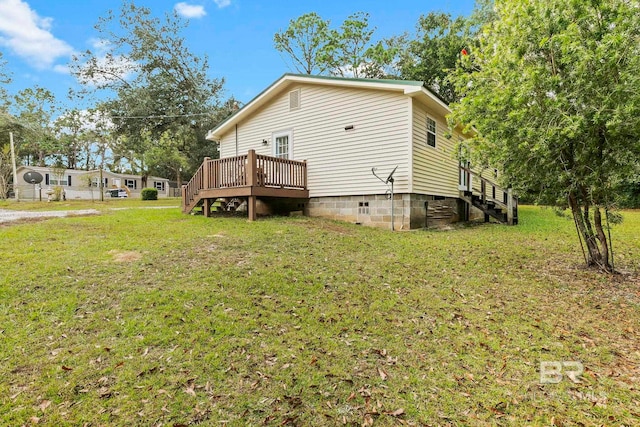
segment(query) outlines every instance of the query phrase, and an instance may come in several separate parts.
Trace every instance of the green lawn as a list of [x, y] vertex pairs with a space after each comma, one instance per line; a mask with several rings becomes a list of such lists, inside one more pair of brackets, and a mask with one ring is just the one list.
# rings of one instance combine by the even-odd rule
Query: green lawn
[[[179, 205], [177, 200], [149, 202], [115, 200], [102, 203], [65, 202], [65, 209], [96, 208], [103, 214], [0, 225], [0, 425], [100, 426], [267, 425], [271, 426], [522, 425], [632, 426], [640, 423], [640, 212], [624, 212], [625, 222], [612, 230], [617, 267], [625, 273], [608, 277], [583, 268], [573, 223], [541, 208], [522, 207], [520, 226], [480, 225], [445, 231], [395, 232], [311, 218], [270, 218], [251, 223], [241, 218], [207, 218], [180, 214], [179, 209], [138, 209], [145, 206]], [[540, 383], [540, 362], [582, 362], [581, 382]], [[61, 203], [0, 203], [0, 209], [48, 209], [63, 207]]]

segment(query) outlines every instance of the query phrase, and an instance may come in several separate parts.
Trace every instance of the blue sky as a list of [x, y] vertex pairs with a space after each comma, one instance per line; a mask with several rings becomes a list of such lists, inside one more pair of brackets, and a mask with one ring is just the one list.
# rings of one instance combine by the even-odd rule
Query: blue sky
[[[184, 35], [191, 50], [196, 54], [209, 55], [211, 77], [225, 78], [225, 98], [232, 95], [244, 102], [248, 101], [283, 74], [292, 71], [273, 47], [273, 34], [287, 27], [289, 20], [313, 10], [337, 27], [350, 13], [361, 11], [370, 12], [370, 23], [377, 28], [375, 37], [380, 38], [413, 31], [420, 15], [433, 11], [446, 11], [451, 13], [469, 15], [475, 0], [397, 0], [393, 1], [359, 0], [292, 0], [288, 1], [228, 0], [136, 0], [135, 4], [148, 6], [157, 16], [175, 10], [190, 18], [190, 25]], [[70, 88], [75, 86], [75, 79], [68, 74], [66, 66], [72, 53], [91, 49], [99, 35], [92, 26], [110, 9], [117, 11], [122, 2], [105, 0], [0, 0], [0, 48], [14, 82], [9, 87], [10, 93], [37, 85], [51, 90], [61, 102], [68, 103], [66, 96]]]

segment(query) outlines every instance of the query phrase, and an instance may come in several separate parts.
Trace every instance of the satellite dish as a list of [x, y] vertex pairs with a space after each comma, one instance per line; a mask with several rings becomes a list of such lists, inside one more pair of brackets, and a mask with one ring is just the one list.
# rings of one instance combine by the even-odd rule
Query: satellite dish
[[394, 180], [393, 176], [398, 167], [397, 165], [391, 172], [386, 180], [387, 183], [391, 182], [392, 184], [394, 181]]
[[28, 171], [23, 175], [24, 181], [33, 184], [38, 184], [42, 182], [43, 178], [43, 177], [40, 173], [33, 171]]

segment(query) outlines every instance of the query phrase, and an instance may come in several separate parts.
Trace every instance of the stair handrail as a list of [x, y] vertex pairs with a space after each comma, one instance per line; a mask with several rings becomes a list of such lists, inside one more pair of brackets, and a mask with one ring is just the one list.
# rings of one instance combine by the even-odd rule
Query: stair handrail
[[487, 201], [486, 188], [487, 184], [492, 187], [497, 189], [507, 195], [507, 203], [504, 202], [492, 196], [489, 198], [491, 202], [498, 205], [507, 210], [507, 216], [509, 225], [514, 224], [514, 218], [517, 218], [518, 202], [518, 197], [513, 192], [511, 187], [507, 187], [506, 189], [492, 181], [482, 176], [481, 173], [474, 172], [470, 167], [459, 165], [459, 169], [468, 173], [466, 187], [469, 192], [473, 193], [473, 189], [470, 183], [470, 177], [475, 176], [481, 180], [481, 200], [484, 205]]

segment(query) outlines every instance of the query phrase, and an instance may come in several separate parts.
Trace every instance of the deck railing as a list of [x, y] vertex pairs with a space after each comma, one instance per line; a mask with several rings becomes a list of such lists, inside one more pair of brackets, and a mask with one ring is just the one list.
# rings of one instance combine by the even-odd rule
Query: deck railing
[[233, 157], [218, 159], [205, 158], [202, 165], [187, 184], [182, 188], [183, 208], [189, 206], [196, 198], [199, 191], [206, 190], [245, 187], [263, 187], [306, 190], [307, 184], [307, 168], [306, 161], [297, 161], [256, 154], [254, 150], [250, 150], [248, 154]]
[[461, 190], [469, 192], [478, 196], [481, 204], [485, 205], [490, 202], [498, 206], [506, 212], [507, 216], [507, 221], [509, 225], [514, 225], [514, 217], [517, 221], [518, 201], [518, 197], [515, 195], [510, 187], [505, 189], [501, 187], [494, 182], [482, 176], [468, 167], [460, 166], [461, 176]]

